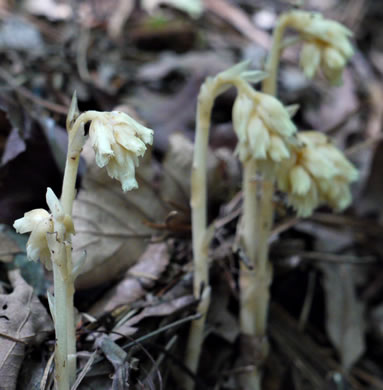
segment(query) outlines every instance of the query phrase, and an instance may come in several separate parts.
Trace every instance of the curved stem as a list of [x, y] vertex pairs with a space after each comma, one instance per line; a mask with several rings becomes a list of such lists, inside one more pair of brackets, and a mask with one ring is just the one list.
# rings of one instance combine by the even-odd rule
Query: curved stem
[[[208, 276], [208, 249], [210, 241], [207, 226], [207, 165], [208, 145], [211, 116], [213, 106], [215, 98], [231, 86], [235, 86], [239, 90], [246, 90], [247, 93], [253, 94], [253, 90], [241, 77], [223, 78], [218, 75], [215, 78], [207, 80], [201, 87], [197, 102], [196, 131], [191, 179], [192, 236], [193, 251], [194, 273], [193, 289], [195, 298], [200, 300], [200, 304], [197, 310], [201, 314], [201, 318], [193, 322], [190, 329], [185, 361], [187, 366], [195, 373], [197, 369], [203, 338], [203, 331], [210, 300], [210, 290]], [[186, 383], [185, 390], [193, 389], [194, 383], [186, 378]]]
[[[58, 260], [53, 262], [55, 297], [56, 337], [57, 337], [56, 361], [56, 367], [63, 372], [57, 374], [57, 381], [59, 390], [68, 390], [70, 386], [74, 383], [76, 375], [76, 341], [75, 328], [74, 297], [74, 283], [71, 242], [71, 234], [67, 232], [62, 239], [64, 248]], [[81, 131], [85, 123], [95, 118], [99, 113], [95, 111], [88, 111], [79, 116], [68, 133], [68, 149], [62, 189], [61, 200], [65, 214], [71, 216], [76, 189], [75, 186], [76, 182], [81, 149], [78, 145], [72, 146], [79, 130]], [[64, 356], [65, 356], [64, 365], [66, 370], [62, 369]]]
[[273, 40], [270, 53], [269, 54], [266, 66], [266, 72], [268, 73], [268, 77], [263, 81], [262, 86], [262, 90], [263, 92], [271, 95], [276, 96], [277, 92], [277, 78], [282, 47], [282, 41], [284, 33], [288, 23], [289, 15], [288, 13], [281, 16], [278, 21], [273, 33]]

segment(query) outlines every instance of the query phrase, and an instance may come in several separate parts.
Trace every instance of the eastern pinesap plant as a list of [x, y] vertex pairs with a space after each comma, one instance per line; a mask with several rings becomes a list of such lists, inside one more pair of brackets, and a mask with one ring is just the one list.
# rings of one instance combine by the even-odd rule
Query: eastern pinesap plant
[[[72, 208], [76, 190], [75, 186], [80, 155], [85, 142], [89, 138], [95, 152], [96, 163], [100, 168], [105, 167], [110, 176], [120, 181], [124, 192], [139, 187], [135, 178], [135, 168], [146, 150], [146, 144], [152, 144], [153, 138], [153, 131], [145, 127], [123, 112], [108, 112], [88, 111], [81, 114], [78, 109], [76, 95], [74, 95], [67, 117], [68, 147], [61, 197], [60, 201], [49, 187], [47, 191], [46, 198], [49, 210], [37, 209], [25, 213], [24, 217], [15, 221], [14, 226], [17, 232], [24, 233], [31, 232], [27, 245], [27, 256], [32, 260], [41, 260], [48, 270], [53, 270], [54, 284], [54, 296], [49, 296], [50, 309], [54, 320], [56, 336], [55, 361], [55, 382], [58, 390], [69, 390], [75, 381], [76, 377], [76, 350], [75, 321], [73, 300], [75, 279], [81, 271], [81, 267], [85, 260], [85, 256], [77, 261], [73, 267], [71, 237], [76, 232], [72, 220]], [[84, 126], [90, 121], [89, 137], [85, 137]]]
[[[268, 242], [273, 220], [273, 195], [276, 188], [287, 194], [287, 201], [296, 211], [298, 216], [309, 216], [318, 205], [327, 204], [337, 210], [342, 210], [351, 203], [349, 184], [357, 179], [357, 171], [327, 137], [316, 131], [298, 132], [291, 118], [296, 107], [286, 107], [276, 97], [276, 81], [285, 29], [289, 27], [297, 31], [303, 44], [300, 57], [300, 63], [306, 76], [311, 78], [320, 70], [332, 85], [341, 83], [343, 69], [354, 51], [348, 39], [352, 33], [338, 22], [324, 19], [321, 14], [295, 10], [281, 15], [275, 29], [273, 41], [265, 72], [249, 70], [245, 61], [205, 81], [201, 88], [198, 100], [196, 123], [196, 133], [191, 181], [192, 233], [194, 270], [194, 295], [199, 301], [200, 318], [192, 323], [186, 353], [186, 364], [193, 373], [197, 371], [206, 317], [210, 303], [209, 266], [209, 245], [214, 230], [207, 225], [207, 185], [206, 181], [208, 142], [212, 108], [216, 97], [234, 85], [238, 92], [232, 111], [233, 125], [238, 141], [235, 153], [243, 165], [243, 212], [238, 227], [241, 248], [247, 257], [249, 266], [241, 264], [239, 277], [240, 297], [240, 327], [243, 338], [256, 338], [261, 359], [239, 378], [242, 389], [261, 389], [261, 369], [268, 350], [266, 333], [269, 302], [269, 288], [272, 278], [272, 266], [268, 259]], [[27, 256], [33, 260], [41, 260], [54, 276], [54, 296], [48, 297], [56, 332], [55, 367], [56, 386], [60, 390], [68, 390], [75, 381], [76, 366], [75, 324], [73, 301], [75, 277], [79, 274], [84, 258], [78, 259], [73, 266], [71, 238], [75, 231], [72, 219], [72, 210], [79, 159], [85, 141], [88, 137], [95, 151], [97, 166], [105, 167], [110, 177], [120, 180], [124, 192], [136, 188], [135, 169], [148, 144], [153, 142], [153, 132], [124, 113], [88, 111], [80, 114], [75, 95], [67, 116], [68, 148], [62, 191], [60, 199], [48, 188], [46, 198], [49, 210], [37, 209], [28, 212], [13, 224], [18, 233], [31, 233], [27, 245]], [[194, 382], [187, 376], [184, 387], [188, 390], [194, 388]], [[263, 81], [262, 92], [257, 91], [249, 84]], [[85, 136], [84, 125], [90, 121], [89, 136]]]
[[[273, 218], [273, 196], [275, 188], [286, 193], [288, 202], [296, 211], [298, 216], [308, 217], [318, 205], [327, 204], [339, 212], [351, 203], [350, 183], [357, 179], [358, 174], [355, 168], [324, 134], [314, 131], [298, 132], [290, 117], [296, 111], [296, 107], [285, 107], [276, 97], [277, 76], [285, 29], [291, 28], [297, 31], [303, 44], [300, 56], [300, 64], [306, 76], [311, 79], [319, 70], [332, 85], [341, 85], [343, 69], [354, 52], [348, 38], [353, 34], [338, 22], [322, 18], [322, 14], [295, 10], [281, 15], [274, 30], [272, 45], [264, 73], [249, 71], [247, 63], [242, 63], [208, 80], [202, 85], [198, 101], [196, 124], [196, 136], [191, 184], [192, 190], [191, 204], [192, 210], [194, 274], [194, 295], [200, 302], [199, 311], [202, 317], [192, 324], [186, 354], [186, 364], [193, 372], [197, 371], [203, 336], [204, 325], [209, 305], [210, 290], [208, 273], [209, 261], [208, 247], [212, 236], [212, 229], [207, 227], [206, 158], [212, 107], [217, 96], [232, 86], [236, 87], [238, 94], [233, 107], [233, 126], [238, 139], [236, 153], [243, 166], [243, 200], [242, 217], [238, 225], [242, 248], [247, 258], [247, 264], [241, 264], [239, 280], [240, 294], [240, 329], [245, 343], [255, 339], [258, 350], [254, 352], [255, 359], [251, 369], [241, 375], [239, 381], [242, 389], [261, 389], [261, 369], [268, 352], [266, 328], [269, 303], [269, 287], [272, 280], [272, 266], [268, 258], [268, 244]], [[249, 83], [263, 80], [262, 92], [255, 91]], [[195, 386], [189, 378], [185, 378], [186, 388], [190, 390]]]

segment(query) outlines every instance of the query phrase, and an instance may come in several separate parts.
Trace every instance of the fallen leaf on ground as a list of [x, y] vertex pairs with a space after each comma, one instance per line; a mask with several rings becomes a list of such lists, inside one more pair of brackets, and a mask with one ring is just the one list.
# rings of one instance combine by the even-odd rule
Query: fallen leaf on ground
[[321, 267], [324, 273], [325, 281], [324, 285], [326, 301], [326, 326], [330, 338], [339, 353], [343, 368], [348, 371], [352, 366], [362, 355], [365, 349], [365, 331], [364, 314], [365, 308], [363, 302], [357, 299], [355, 290], [354, 273], [355, 269], [349, 265], [336, 265], [322, 264]]
[[108, 291], [108, 293], [89, 310], [89, 313], [95, 316], [111, 311], [119, 305], [132, 303], [143, 297], [146, 293], [148, 288], [152, 287], [161, 274], [167, 268], [169, 261], [169, 256], [166, 243], [150, 244], [145, 251], [140, 257], [137, 263], [126, 272], [123, 280], [114, 287]]
[[245, 36], [254, 42], [264, 47], [269, 48], [271, 45], [271, 38], [268, 34], [254, 26], [254, 25], [246, 13], [240, 8], [229, 3], [224, 0], [204, 0], [204, 3], [207, 10], [209, 10], [219, 16], [232, 25]]
[[0, 294], [0, 365], [1, 389], [11, 390], [15, 389], [18, 373], [24, 358], [25, 350], [26, 345], [39, 343], [45, 338], [48, 333], [53, 331], [53, 324], [46, 310], [35, 295], [32, 287], [28, 285], [20, 275], [18, 271], [13, 271], [8, 274], [14, 290], [11, 294]]
[[[190, 172], [192, 162], [193, 148], [192, 142], [180, 135], [174, 135], [170, 141], [170, 149], [165, 159], [163, 172], [158, 189], [153, 184], [153, 171], [149, 153], [141, 164], [136, 173], [139, 189], [123, 193], [119, 182], [109, 178], [105, 171], [98, 168], [94, 162], [93, 152], [89, 145], [85, 146], [83, 156], [87, 163], [88, 169], [83, 179], [83, 187], [74, 203], [73, 216], [76, 233], [73, 240], [73, 261], [80, 259], [85, 250], [87, 257], [83, 270], [76, 283], [78, 288], [88, 288], [120, 277], [130, 267], [134, 265], [147, 246], [152, 235], [159, 232], [152, 228], [165, 221], [171, 210], [177, 207], [188, 215], [189, 210]], [[210, 199], [226, 193], [223, 189], [233, 184], [233, 175], [236, 175], [225, 156], [210, 152], [208, 164], [208, 183], [211, 190], [209, 194]]]
[[126, 336], [130, 336], [136, 332], [138, 323], [144, 319], [150, 317], [167, 317], [179, 311], [196, 303], [196, 301], [193, 295], [187, 295], [178, 298], [172, 299], [168, 301], [157, 303], [149, 307], [147, 307], [138, 314], [134, 316], [127, 321], [123, 324], [114, 330], [119, 334]]
[[87, 256], [82, 273], [78, 278], [76, 284], [78, 288], [88, 288], [114, 279], [124, 273], [126, 269], [133, 265], [144, 250], [154, 231], [143, 222], [148, 221], [155, 222], [164, 219], [169, 209], [152, 187], [152, 175], [149, 161], [141, 161], [141, 165], [135, 174], [140, 188], [123, 194], [119, 181], [110, 178], [104, 169], [99, 168], [95, 165], [93, 151], [87, 144], [83, 154], [87, 162], [88, 168], [83, 180], [83, 187], [74, 203], [73, 214], [76, 233], [73, 240], [73, 259], [80, 259], [85, 250]]

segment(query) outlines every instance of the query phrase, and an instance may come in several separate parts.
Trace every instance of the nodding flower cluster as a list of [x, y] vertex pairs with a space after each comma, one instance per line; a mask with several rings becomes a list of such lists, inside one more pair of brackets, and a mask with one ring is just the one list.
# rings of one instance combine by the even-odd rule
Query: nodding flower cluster
[[72, 218], [64, 213], [62, 206], [60, 202], [52, 190], [48, 187], [46, 198], [50, 213], [44, 209], [35, 209], [25, 213], [23, 217], [15, 221], [13, 226], [18, 233], [22, 234], [31, 232], [26, 248], [27, 252], [27, 257], [31, 260], [37, 261], [39, 258], [48, 270], [52, 270], [51, 252], [48, 244], [47, 235], [52, 234], [62, 229], [69, 233], [74, 233]]
[[324, 134], [313, 131], [306, 131], [297, 133], [298, 145], [293, 147], [290, 159], [280, 166], [277, 177], [277, 182], [279, 189], [288, 193], [288, 202], [296, 209], [298, 216], [307, 216], [311, 215], [314, 209], [322, 204], [327, 204], [339, 212], [351, 204], [351, 195], [349, 187], [350, 183], [358, 179], [358, 173], [354, 166], [349, 162], [340, 150], [336, 148]]
[[146, 150], [146, 144], [152, 144], [153, 140], [153, 131], [142, 125], [123, 112], [114, 112], [99, 112], [91, 122], [89, 133], [90, 140], [96, 155], [96, 162], [99, 167], [106, 167], [108, 173], [110, 177], [117, 179], [121, 182], [123, 191], [127, 191], [139, 187], [135, 177], [135, 167], [137, 167], [139, 162], [138, 158], [143, 156]]
[[335, 21], [326, 19], [319, 13], [315, 13], [297, 10], [288, 13], [288, 25], [299, 32], [304, 42], [300, 57], [300, 63], [307, 78], [312, 78], [320, 67], [325, 76], [331, 84], [336, 85], [341, 84], [343, 70], [347, 62], [353, 55], [354, 51], [349, 39], [352, 35], [351, 31], [341, 24]]
[[[153, 138], [153, 131], [145, 127], [123, 112], [105, 112], [89, 111], [79, 114], [77, 110], [72, 107], [70, 113], [69, 130], [77, 133], [73, 135], [69, 153], [79, 154], [85, 141], [84, 132], [84, 124], [90, 121], [89, 138], [95, 152], [97, 166], [106, 168], [110, 177], [118, 179], [121, 183], [123, 191], [128, 191], [138, 186], [135, 176], [135, 168], [139, 162], [138, 158], [146, 152], [146, 144], [152, 144]], [[17, 232], [21, 234], [31, 232], [27, 245], [27, 255], [29, 259], [37, 261], [39, 257], [48, 270], [52, 269], [51, 255], [46, 235], [57, 232], [60, 227], [67, 233], [74, 233], [72, 218], [64, 214], [62, 205], [52, 190], [48, 188], [46, 198], [50, 211], [42, 209], [36, 209], [25, 213], [23, 218], [16, 220], [13, 225]]]
[[233, 126], [238, 138], [238, 143], [236, 151], [241, 161], [245, 161], [251, 158], [259, 160], [269, 160], [277, 164], [290, 156], [289, 150], [284, 141], [292, 137], [296, 132], [296, 128], [291, 120], [288, 112], [284, 106], [273, 96], [253, 91], [252, 96], [244, 92], [239, 94], [235, 101], [233, 108]]
[[296, 128], [290, 118], [289, 109], [285, 107], [273, 96], [251, 90], [240, 92], [233, 106], [233, 126], [238, 138], [236, 152], [242, 162], [252, 159], [256, 160], [260, 171], [267, 177], [275, 180], [279, 189], [288, 194], [288, 202], [297, 212], [298, 216], [309, 216], [317, 206], [327, 204], [338, 211], [347, 207], [351, 203], [350, 183], [356, 180], [358, 176], [357, 171], [340, 150], [335, 147], [325, 135], [315, 131], [297, 132]]

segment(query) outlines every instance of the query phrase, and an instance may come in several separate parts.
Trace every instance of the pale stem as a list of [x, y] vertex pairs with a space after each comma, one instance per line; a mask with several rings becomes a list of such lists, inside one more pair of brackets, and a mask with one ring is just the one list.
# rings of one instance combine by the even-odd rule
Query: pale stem
[[[189, 341], [187, 346], [185, 364], [194, 374], [197, 371], [199, 360], [203, 335], [204, 327], [208, 310], [210, 303], [211, 288], [208, 286], [204, 288], [197, 310], [201, 316], [199, 319], [192, 322], [189, 335]], [[184, 388], [187, 390], [194, 389], [194, 382], [190, 376], [186, 376], [184, 382]]]
[[256, 309], [254, 296], [255, 290], [254, 280], [256, 264], [258, 236], [257, 235], [257, 204], [256, 171], [256, 161], [251, 159], [243, 163], [243, 186], [242, 184], [243, 197], [242, 236], [243, 243], [248, 264], [241, 262], [240, 271], [240, 326], [242, 333], [251, 335], [255, 334], [255, 319], [254, 314]]
[[[261, 198], [257, 200], [257, 195], [255, 178], [256, 174], [256, 163], [252, 159], [243, 164], [243, 226], [242, 237], [248, 262], [252, 269], [248, 268], [245, 264], [241, 264], [240, 273], [241, 302], [240, 313], [240, 319], [241, 333], [255, 337], [257, 350], [256, 354], [260, 357], [259, 364], [255, 364], [253, 369], [240, 377], [241, 383], [245, 388], [257, 390], [261, 389], [261, 365], [267, 356], [268, 346], [265, 338], [269, 300], [269, 288], [271, 280], [271, 265], [268, 260], [268, 241], [271, 229], [273, 213], [272, 199], [273, 195], [273, 181], [263, 180], [261, 186]], [[268, 76], [263, 82], [263, 92], [272, 95], [276, 95], [277, 85], [277, 76], [282, 44], [282, 39], [288, 20], [287, 15], [282, 15], [279, 20], [273, 34], [273, 42], [265, 70]]]
[[[207, 160], [209, 135], [211, 115], [214, 101], [224, 85], [233, 85], [240, 89], [244, 89], [252, 94], [252, 90], [245, 81], [238, 77], [222, 79], [219, 75], [213, 79], [208, 79], [201, 87], [197, 105], [196, 126], [196, 133], [191, 180], [192, 237], [194, 269], [194, 279], [193, 288], [195, 297], [201, 300], [198, 310], [202, 317], [191, 324], [185, 361], [188, 367], [195, 373], [197, 369], [203, 338], [203, 331], [207, 312], [209, 305], [209, 300], [205, 298], [210, 290], [208, 276], [208, 252], [209, 242], [207, 228]], [[191, 390], [194, 383], [186, 379], [186, 390]]]
[[69, 369], [70, 381], [71, 385], [75, 382], [76, 378], [76, 325], [75, 321], [74, 298], [74, 294], [75, 290], [74, 285], [73, 266], [72, 261], [72, 250], [71, 245], [69, 242], [66, 246], [66, 251], [67, 267], [68, 277], [66, 293], [67, 315], [67, 343], [68, 365]]
[[[57, 344], [56, 355], [56, 366], [61, 370], [63, 357], [65, 354], [65, 370], [58, 377], [57, 382], [60, 390], [66, 390], [74, 383], [76, 375], [76, 344], [75, 325], [74, 304], [73, 300], [74, 296], [74, 285], [73, 268], [71, 252], [71, 235], [67, 233], [64, 238], [66, 243], [65, 246], [66, 250], [62, 252], [61, 267], [66, 269], [59, 272], [58, 266], [53, 262], [55, 297], [56, 329]], [[68, 149], [62, 189], [61, 200], [65, 214], [71, 216], [76, 191], [75, 187], [80, 156], [79, 151], [74, 151], [70, 149], [71, 143], [77, 133], [85, 123], [95, 118], [99, 113], [95, 111], [89, 111], [80, 115], [76, 120], [68, 134]]]
[[57, 255], [57, 261], [52, 258], [54, 281], [55, 311], [55, 329], [56, 337], [55, 360], [55, 376], [57, 388], [59, 390], [69, 390], [70, 386], [70, 378], [68, 361], [67, 326], [67, 285], [65, 275], [66, 271], [65, 260], [65, 253], [62, 249]]
[[256, 228], [258, 236], [257, 257], [255, 271], [255, 305], [256, 309], [255, 314], [255, 334], [260, 341], [264, 340], [266, 333], [268, 308], [269, 304], [269, 289], [272, 277], [272, 265], [269, 261], [268, 257], [269, 249], [269, 239], [272, 226], [273, 216], [273, 200], [274, 186], [273, 182], [265, 180], [262, 184], [262, 196], [259, 201], [259, 215], [257, 221], [257, 228]]
[[268, 58], [265, 70], [269, 76], [263, 80], [262, 87], [263, 92], [271, 95], [276, 96], [277, 92], [277, 78], [281, 53], [282, 49], [282, 41], [284, 33], [288, 23], [289, 15], [287, 12], [287, 14], [281, 15], [274, 30], [273, 35], [273, 40], [270, 52]]

